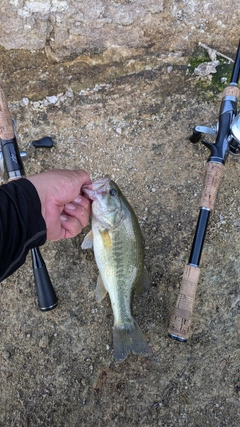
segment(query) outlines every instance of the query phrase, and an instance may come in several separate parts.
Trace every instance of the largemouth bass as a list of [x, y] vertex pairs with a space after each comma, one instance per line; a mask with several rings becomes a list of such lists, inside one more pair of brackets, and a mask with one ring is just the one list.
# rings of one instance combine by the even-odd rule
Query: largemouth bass
[[124, 360], [130, 352], [137, 354], [142, 354], [149, 353], [150, 350], [146, 340], [131, 312], [131, 305], [132, 297], [134, 292], [139, 293], [148, 287], [149, 283], [148, 274], [144, 262], [144, 252], [143, 239], [136, 215], [128, 202], [115, 182], [108, 177], [104, 177], [88, 185], [83, 186], [82, 191], [86, 195], [93, 201], [92, 206], [92, 229], [86, 236], [82, 244], [82, 249], [87, 249], [93, 246], [95, 258], [99, 271], [97, 282], [96, 295], [98, 303], [109, 293], [112, 308], [114, 316], [113, 341], [114, 347], [114, 357], [117, 362]]

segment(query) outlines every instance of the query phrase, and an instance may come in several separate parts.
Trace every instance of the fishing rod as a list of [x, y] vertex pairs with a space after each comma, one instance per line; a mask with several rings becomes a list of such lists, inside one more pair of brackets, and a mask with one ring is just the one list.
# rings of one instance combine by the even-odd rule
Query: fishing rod
[[[53, 142], [51, 138], [47, 137], [34, 141], [30, 144], [27, 152], [20, 153], [19, 150], [13, 123], [6, 99], [1, 84], [0, 87], [0, 141], [1, 145], [0, 158], [0, 172], [3, 176], [7, 174], [8, 182], [25, 176], [24, 168], [22, 159], [25, 158], [36, 149], [40, 147], [44, 147], [49, 148], [53, 146]], [[51, 310], [57, 306], [57, 298], [52, 284], [44, 261], [38, 247], [31, 249], [33, 273], [34, 273], [35, 284], [39, 308], [43, 311]]]
[[219, 117], [217, 125], [213, 128], [202, 126], [196, 126], [190, 139], [191, 143], [197, 143], [201, 138], [202, 133], [215, 136], [215, 144], [202, 139], [202, 143], [210, 150], [210, 155], [207, 161], [206, 173], [200, 201], [200, 211], [194, 238], [188, 263], [185, 267], [179, 293], [174, 311], [170, 321], [168, 334], [171, 338], [185, 343], [189, 339], [193, 308], [200, 271], [199, 265], [205, 236], [211, 211], [213, 210], [218, 190], [224, 170], [224, 166], [229, 153], [236, 155], [240, 155], [240, 112], [237, 116], [237, 102], [240, 95], [240, 91], [238, 87], [238, 83], [240, 72], [240, 40], [229, 85], [224, 89], [220, 108]]

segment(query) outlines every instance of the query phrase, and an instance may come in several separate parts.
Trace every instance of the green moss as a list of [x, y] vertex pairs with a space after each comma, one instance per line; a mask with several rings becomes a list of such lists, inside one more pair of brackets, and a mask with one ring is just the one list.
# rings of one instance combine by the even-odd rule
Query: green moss
[[192, 57], [189, 58], [189, 64], [188, 71], [189, 73], [193, 73], [195, 68], [199, 65], [204, 62], [210, 62], [210, 59], [206, 51], [207, 50], [199, 49], [194, 52]]
[[[211, 84], [219, 90], [219, 92], [223, 90], [226, 85], [226, 84], [230, 83], [230, 80], [233, 68], [233, 64], [220, 63], [220, 65], [216, 67], [217, 73], [213, 74]], [[221, 82], [222, 77], [223, 78], [226, 78], [226, 81]]]
[[[232, 63], [228, 64], [224, 58], [216, 56], [220, 63], [216, 68], [217, 72], [211, 75], [212, 78], [210, 79], [207, 77], [200, 78], [197, 82], [197, 86], [200, 87], [206, 91], [205, 95], [209, 98], [217, 94], [221, 93], [226, 86], [230, 81], [233, 65]], [[189, 58], [189, 65], [187, 69], [187, 74], [193, 74], [195, 68], [199, 65], [204, 62], [212, 62], [205, 50], [201, 48], [196, 50], [191, 58]], [[226, 80], [221, 81], [224, 77]]]

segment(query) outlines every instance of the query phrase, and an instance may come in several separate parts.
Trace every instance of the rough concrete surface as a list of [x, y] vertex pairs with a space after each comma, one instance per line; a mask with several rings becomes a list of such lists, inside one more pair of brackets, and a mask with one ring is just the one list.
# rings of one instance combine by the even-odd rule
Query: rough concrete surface
[[204, 37], [205, 42], [211, 42], [218, 43], [220, 38], [225, 47], [234, 47], [239, 20], [239, 0], [233, 0], [229, 2], [222, 0], [211, 2], [207, 0], [118, 0], [91, 0], [87, 1], [65, 0], [44, 0], [40, 1], [30, 0], [2, 0], [1, 7], [4, 18], [1, 22], [0, 44], [8, 49], [45, 49], [49, 57], [55, 57], [59, 59], [68, 54], [78, 55], [92, 51], [99, 52], [109, 49], [109, 53], [116, 57], [122, 48], [126, 53], [130, 49], [146, 48], [152, 45], [161, 46], [162, 51], [189, 49], [189, 44], [196, 43], [200, 37]]
[[[231, 15], [232, 4], [220, 1], [212, 3], [187, 1], [157, 2], [52, 2], [15, 1], [1, 3], [2, 26], [0, 75], [8, 99], [11, 112], [17, 123], [17, 133], [21, 150], [25, 150], [29, 141], [48, 135], [54, 139], [55, 148], [37, 150], [25, 163], [26, 174], [31, 175], [52, 168], [85, 168], [93, 179], [108, 173], [115, 179], [134, 208], [139, 220], [145, 240], [146, 262], [151, 280], [150, 290], [134, 299], [133, 312], [152, 349], [152, 355], [147, 357], [130, 356], [122, 363], [116, 364], [113, 359], [112, 336], [113, 315], [108, 297], [98, 305], [95, 300], [97, 270], [91, 250], [81, 251], [81, 243], [89, 228], [72, 240], [46, 243], [41, 249], [59, 300], [58, 308], [45, 314], [37, 308], [30, 256], [21, 268], [1, 284], [0, 351], [0, 427], [59, 427], [102, 426], [119, 427], [138, 426], [239, 427], [240, 412], [240, 318], [239, 276], [240, 272], [240, 244], [239, 157], [229, 156], [214, 211], [211, 216], [201, 261], [201, 273], [194, 310], [191, 336], [186, 345], [176, 342], [167, 337], [169, 320], [176, 301], [184, 267], [188, 260], [198, 214], [198, 208], [208, 151], [202, 144], [191, 144], [188, 139], [194, 124], [214, 125], [217, 121], [221, 98], [219, 88], [221, 73], [215, 86], [208, 76], [200, 78], [193, 73], [189, 63], [199, 41], [208, 43], [212, 40], [211, 46], [234, 58], [237, 46], [237, 14]], [[162, 24], [161, 43], [150, 52], [142, 42], [131, 50], [126, 40], [135, 31], [144, 29], [159, 41], [158, 30]], [[88, 34], [82, 32], [88, 62], [82, 61], [82, 53], [76, 51], [78, 33], [73, 22], [75, 8], [83, 10], [78, 22], [87, 18], [91, 23]], [[50, 29], [59, 27], [59, 17], [73, 29], [64, 40], [59, 35], [49, 42]], [[115, 41], [111, 42], [112, 33], [117, 38], [121, 28], [121, 53], [126, 47], [128, 60], [113, 59]], [[14, 25], [6, 25], [12, 18], [23, 28], [18, 37], [14, 36]], [[209, 23], [202, 33], [196, 25], [197, 11], [203, 21]], [[93, 53], [103, 27], [101, 52]], [[180, 23], [174, 17], [179, 10], [188, 15]], [[169, 37], [176, 31], [171, 43], [175, 46], [171, 52]], [[137, 18], [133, 6], [138, 6], [141, 13]], [[165, 12], [166, 22], [160, 24], [159, 19]], [[49, 55], [49, 45], [57, 59]], [[217, 23], [221, 19], [227, 31]], [[103, 55], [111, 50], [111, 56]]]

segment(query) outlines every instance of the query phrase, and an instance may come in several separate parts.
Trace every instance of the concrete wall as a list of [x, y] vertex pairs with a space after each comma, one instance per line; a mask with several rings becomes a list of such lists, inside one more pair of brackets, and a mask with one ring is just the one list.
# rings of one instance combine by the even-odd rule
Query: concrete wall
[[209, 44], [216, 48], [231, 52], [235, 50], [237, 44], [240, 13], [239, 0], [228, 2], [221, 0], [212, 1], [206, 0], [118, 0], [90, 0], [86, 1], [76, 0], [43, 0], [39, 1], [29, 0], [1, 0], [0, 10], [1, 20], [0, 45], [7, 49], [25, 49], [32, 50], [45, 49], [49, 58], [59, 61], [65, 57], [74, 56], [93, 52], [100, 54], [104, 51], [112, 59], [136, 54], [140, 48], [149, 49], [160, 52], [190, 50], [199, 41]]

